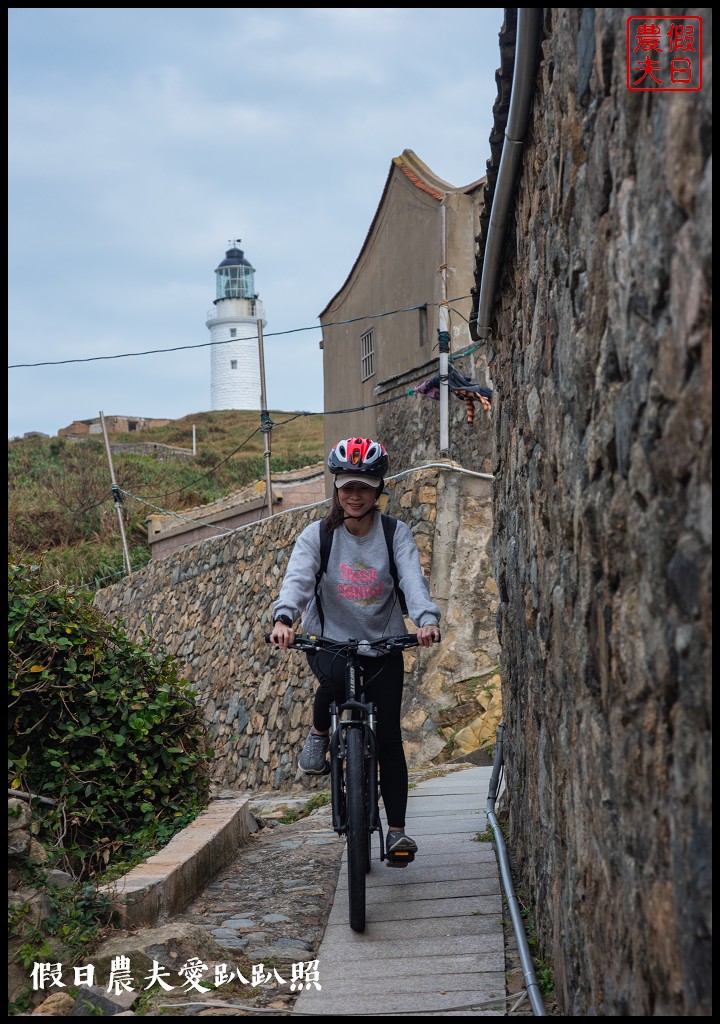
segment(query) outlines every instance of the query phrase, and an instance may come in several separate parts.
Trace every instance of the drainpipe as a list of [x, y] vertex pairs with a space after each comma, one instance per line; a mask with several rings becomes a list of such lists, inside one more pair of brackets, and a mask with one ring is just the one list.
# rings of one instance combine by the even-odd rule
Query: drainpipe
[[[507, 222], [517, 179], [534, 87], [543, 9], [518, 8], [516, 44], [511, 97], [503, 147], [489, 221], [478, 304], [477, 333], [479, 340], [490, 336], [496, 288]], [[514, 892], [509, 860], [501, 829], [494, 812], [504, 762], [503, 741], [504, 725], [498, 727], [497, 742], [487, 804], [487, 817], [495, 838], [502, 881], [519, 950], [526, 989], [535, 1016], [547, 1015], [535, 974], [520, 908]]]
[[490, 215], [478, 304], [477, 333], [479, 339], [485, 339], [490, 335], [495, 292], [506, 228], [516, 181], [518, 168], [522, 154], [535, 78], [543, 9], [518, 8], [515, 57], [511, 96], [504, 142]]

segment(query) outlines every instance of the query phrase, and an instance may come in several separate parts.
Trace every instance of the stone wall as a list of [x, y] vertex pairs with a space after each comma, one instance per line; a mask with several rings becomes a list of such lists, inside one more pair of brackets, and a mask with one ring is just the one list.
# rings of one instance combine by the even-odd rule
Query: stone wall
[[499, 589], [510, 850], [536, 915], [540, 947], [551, 964], [563, 1015], [684, 1016], [711, 1014], [711, 236], [711, 16], [709, 10], [686, 11], [704, 17], [705, 84], [701, 92], [630, 93], [626, 86], [625, 20], [645, 9], [544, 8], [544, 39], [489, 355], [494, 388], [494, 567]]
[[[37, 941], [37, 930], [41, 929], [53, 912], [52, 899], [53, 891], [68, 887], [73, 881], [70, 875], [59, 869], [48, 868], [49, 858], [44, 847], [35, 837], [37, 827], [29, 801], [29, 794], [24, 794], [24, 798], [8, 795], [8, 923], [9, 929], [8, 952], [8, 999], [11, 1004], [30, 994], [27, 974], [14, 959], [24, 944]], [[57, 946], [53, 949], [49, 947], [44, 951], [46, 956], [61, 956], [63, 951]], [[35, 797], [35, 801], [52, 804], [51, 799]], [[34, 881], [27, 880], [34, 875]]]
[[[96, 594], [95, 606], [109, 618], [122, 621], [131, 637], [147, 631], [163, 650], [177, 656], [198, 694], [216, 753], [213, 775], [215, 789], [291, 789], [297, 785], [328, 785], [326, 780], [310, 782], [297, 772], [297, 758], [311, 721], [313, 678], [302, 654], [280, 652], [263, 640], [271, 625], [271, 613], [295, 538], [308, 523], [326, 514], [327, 503], [308, 509], [296, 509], [178, 551]], [[412, 473], [391, 487], [389, 512], [404, 520], [414, 533], [431, 590], [443, 612], [443, 643], [436, 648], [406, 653], [407, 675], [403, 725], [409, 762], [443, 761], [493, 746], [501, 713], [496, 628], [497, 590], [491, 577], [491, 501], [489, 481], [446, 467]]]
[[192, 450], [175, 447], [155, 442], [139, 442], [135, 443], [110, 443], [110, 450], [113, 455], [137, 454], [142, 455], [154, 455], [158, 461], [176, 460], [192, 461], [196, 458]]
[[[112, 455], [120, 456], [129, 454], [146, 455], [153, 455], [159, 461], [177, 460], [188, 461], [193, 461], [196, 457], [192, 450], [167, 445], [156, 442], [130, 442], [126, 443], [114, 442], [109, 445]], [[79, 445], [89, 441], [97, 443], [99, 439], [96, 434], [74, 435], [64, 435], [59, 432], [58, 436], [73, 444]]]

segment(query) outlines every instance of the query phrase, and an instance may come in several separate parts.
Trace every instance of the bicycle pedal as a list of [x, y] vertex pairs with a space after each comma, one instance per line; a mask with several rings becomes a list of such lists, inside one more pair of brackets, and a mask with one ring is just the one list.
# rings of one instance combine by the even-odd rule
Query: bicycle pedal
[[390, 867], [403, 868], [413, 861], [415, 856], [414, 852], [401, 850], [396, 852], [387, 854], [386, 857], [387, 866]]

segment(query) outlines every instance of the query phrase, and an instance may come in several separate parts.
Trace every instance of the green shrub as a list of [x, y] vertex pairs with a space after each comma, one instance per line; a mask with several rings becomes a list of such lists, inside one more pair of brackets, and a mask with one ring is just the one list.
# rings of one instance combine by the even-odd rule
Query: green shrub
[[[177, 660], [156, 650], [150, 637], [133, 644], [121, 627], [107, 622], [90, 602], [90, 595], [49, 581], [41, 566], [9, 562], [8, 617], [9, 788], [49, 798], [58, 804], [42, 815], [40, 840], [61, 837], [60, 864], [76, 878], [90, 878], [116, 861], [126, 861], [137, 847], [162, 844], [207, 806], [209, 795], [208, 764], [212, 755], [193, 689], [179, 676]], [[41, 805], [34, 803], [36, 817]]]

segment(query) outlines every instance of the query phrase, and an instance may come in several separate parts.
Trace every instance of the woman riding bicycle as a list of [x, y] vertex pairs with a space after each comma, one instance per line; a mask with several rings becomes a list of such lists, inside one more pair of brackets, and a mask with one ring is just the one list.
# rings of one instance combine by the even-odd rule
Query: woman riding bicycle
[[[305, 528], [296, 540], [273, 612], [274, 624], [269, 640], [284, 650], [296, 639], [293, 624], [303, 615], [302, 631], [342, 641], [352, 637], [371, 640], [404, 633], [406, 626], [390, 568], [388, 548], [376, 502], [382, 493], [390, 461], [383, 445], [369, 438], [354, 437], [339, 441], [330, 451], [327, 465], [334, 478], [332, 505], [328, 517]], [[366, 694], [376, 705], [378, 718], [377, 741], [381, 793], [388, 826], [386, 849], [388, 854], [404, 851], [415, 854], [417, 843], [404, 833], [408, 793], [408, 772], [400, 726], [404, 668], [402, 653], [361, 656]], [[314, 697], [313, 724], [299, 758], [299, 768], [307, 774], [324, 775], [329, 744], [330, 704], [343, 702], [345, 656], [314, 651], [306, 656], [319, 685]], [[399, 584], [405, 596], [409, 616], [416, 625], [419, 645], [429, 647], [440, 640], [440, 610], [431, 597], [413, 535], [406, 524], [398, 520], [393, 539], [393, 553]], [[321, 566], [321, 533], [331, 531], [333, 540], [326, 571], [316, 589], [316, 577]]]

